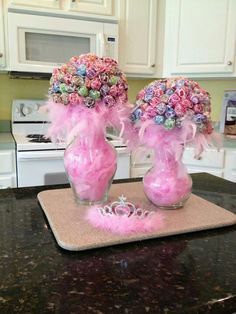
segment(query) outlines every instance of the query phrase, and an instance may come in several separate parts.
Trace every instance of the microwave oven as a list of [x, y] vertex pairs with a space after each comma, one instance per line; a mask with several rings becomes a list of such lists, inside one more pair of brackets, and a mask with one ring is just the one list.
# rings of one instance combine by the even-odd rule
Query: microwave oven
[[55, 16], [37, 15], [26, 13], [10, 12], [9, 10], [8, 15], [9, 49], [9, 70], [19, 72], [51, 73], [54, 67], [59, 67], [73, 56], [88, 53], [93, 53], [101, 57], [106, 56], [110, 57], [118, 61], [118, 24], [114, 23], [80, 19], [59, 17]]

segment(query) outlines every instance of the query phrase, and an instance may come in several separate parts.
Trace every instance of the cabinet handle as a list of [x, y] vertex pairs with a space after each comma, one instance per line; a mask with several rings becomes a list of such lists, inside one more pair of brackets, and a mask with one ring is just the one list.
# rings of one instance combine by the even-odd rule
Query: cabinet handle
[[149, 154], [145, 157], [148, 159], [152, 156]]
[[229, 65], [232, 65], [232, 61], [228, 61], [227, 64], [227, 65], [231, 66]]
[[152, 64], [151, 67], [154, 68], [155, 66], [155, 64]]
[[0, 53], [0, 58], [4, 57], [3, 56], [3, 53]]

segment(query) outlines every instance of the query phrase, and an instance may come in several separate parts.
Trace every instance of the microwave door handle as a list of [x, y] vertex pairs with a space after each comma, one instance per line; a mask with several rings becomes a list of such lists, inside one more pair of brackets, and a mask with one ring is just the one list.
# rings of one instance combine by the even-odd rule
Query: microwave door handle
[[103, 57], [105, 54], [105, 35], [103, 33], [99, 33], [98, 36], [98, 43], [97, 47], [99, 47], [100, 51], [97, 53], [101, 56], [99, 57]]
[[18, 160], [21, 161], [35, 161], [52, 160], [59, 159], [63, 158], [64, 154], [64, 150], [59, 150], [57, 151], [52, 151], [34, 152], [22, 152], [18, 154]]

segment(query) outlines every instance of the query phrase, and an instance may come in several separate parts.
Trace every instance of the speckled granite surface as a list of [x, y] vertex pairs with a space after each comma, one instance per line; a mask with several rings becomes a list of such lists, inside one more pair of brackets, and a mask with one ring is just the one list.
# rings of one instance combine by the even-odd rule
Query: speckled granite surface
[[[51, 187], [11, 189], [0, 191], [0, 313], [140, 313], [163, 313], [167, 314], [178, 313], [236, 313], [236, 251], [235, 247], [236, 231], [236, 226], [172, 237], [151, 240], [81, 252], [71, 252], [60, 249], [55, 240], [36, 198], [37, 192], [50, 188], [58, 188], [58, 186]], [[194, 185], [194, 193], [236, 213], [236, 184], [205, 174], [192, 174]]]
[[0, 133], [10, 133], [11, 131], [11, 121], [9, 120], [1, 120], [0, 118]]
[[8, 120], [0, 120], [0, 150], [16, 149], [15, 148], [15, 142], [11, 133], [11, 122]]
[[15, 148], [15, 142], [11, 134], [12, 133], [1, 133], [0, 131], [0, 150], [16, 149]]

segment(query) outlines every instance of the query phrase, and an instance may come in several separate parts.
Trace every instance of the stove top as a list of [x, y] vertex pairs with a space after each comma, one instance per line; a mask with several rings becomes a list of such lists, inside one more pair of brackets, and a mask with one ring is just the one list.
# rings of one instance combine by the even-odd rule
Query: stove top
[[46, 137], [44, 136], [46, 135], [40, 134], [30, 134], [25, 137], [29, 138], [29, 142], [40, 143], [51, 143], [51, 139]]
[[[15, 139], [18, 151], [44, 150], [48, 150], [65, 149], [66, 145], [65, 143], [52, 143], [50, 139], [45, 136], [50, 125], [49, 117], [44, 109], [45, 101], [41, 100], [29, 100], [19, 99], [13, 101], [12, 108], [12, 133]], [[114, 133], [109, 128], [107, 138], [116, 148], [121, 147], [126, 147], [126, 145], [122, 143], [122, 139]]]
[[38, 134], [38, 137], [32, 137], [26, 134], [14, 134], [13, 132], [13, 136], [15, 140], [18, 152], [19, 151], [26, 151], [45, 150], [50, 150], [65, 149], [66, 145], [65, 143], [52, 143], [50, 139], [46, 139], [44, 134]]
[[[17, 147], [18, 152], [19, 151], [42, 150], [52, 150], [65, 149], [66, 145], [64, 142], [58, 143], [52, 143], [50, 139], [46, 138], [44, 134], [31, 134], [27, 135], [23, 134], [13, 134]], [[108, 134], [106, 138], [117, 148], [120, 147], [126, 147], [126, 145], [122, 143], [121, 139], [112, 135]]]

